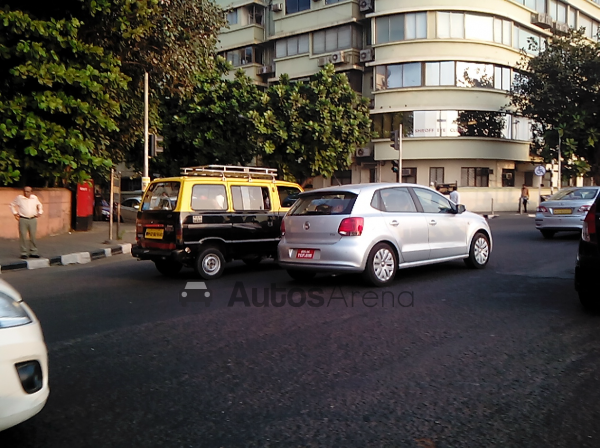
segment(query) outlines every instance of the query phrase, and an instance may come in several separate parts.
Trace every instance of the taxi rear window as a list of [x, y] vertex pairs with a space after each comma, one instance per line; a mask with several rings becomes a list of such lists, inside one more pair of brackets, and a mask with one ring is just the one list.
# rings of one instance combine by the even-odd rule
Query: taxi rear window
[[174, 210], [177, 206], [180, 187], [180, 182], [171, 181], [173, 182], [157, 182], [150, 185], [144, 197], [142, 208], [143, 211], [156, 210]]

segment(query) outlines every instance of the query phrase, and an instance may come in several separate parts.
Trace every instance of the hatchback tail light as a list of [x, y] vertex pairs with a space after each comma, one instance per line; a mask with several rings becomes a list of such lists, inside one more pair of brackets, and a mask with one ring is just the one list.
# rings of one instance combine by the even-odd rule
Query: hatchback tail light
[[284, 236], [285, 234], [285, 223], [283, 219], [282, 219], [280, 227], [281, 236]]
[[548, 213], [548, 209], [544, 206], [538, 206], [537, 208], [537, 212], [546, 213]]
[[583, 222], [582, 233], [582, 239], [587, 242], [591, 242], [591, 237], [596, 234], [596, 204], [593, 204], [589, 210]]
[[364, 226], [364, 218], [360, 217], [352, 217], [350, 218], [344, 218], [341, 222], [338, 229], [338, 233], [344, 236], [361, 236]]

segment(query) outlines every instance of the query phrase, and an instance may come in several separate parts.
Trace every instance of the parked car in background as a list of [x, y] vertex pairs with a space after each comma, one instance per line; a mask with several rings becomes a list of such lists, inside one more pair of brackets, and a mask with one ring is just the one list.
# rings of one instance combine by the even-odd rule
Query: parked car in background
[[559, 231], [581, 231], [583, 225], [583, 221], [587, 213], [596, 199], [600, 190], [600, 187], [595, 186], [591, 187], [570, 187], [562, 189], [550, 197], [537, 207], [535, 219], [535, 226], [542, 234], [544, 238], [550, 239]]
[[600, 197], [597, 197], [595, 201], [591, 206], [583, 221], [581, 238], [578, 250], [575, 272], [575, 286], [581, 302], [584, 307], [597, 310], [600, 309], [600, 250], [598, 234], [600, 230]]
[[33, 312], [25, 303], [17, 291], [4, 281], [0, 279], [0, 431], [18, 424], [36, 415], [44, 406], [49, 396], [47, 351], [40, 324]]
[[278, 262], [296, 280], [312, 278], [318, 272], [361, 272], [367, 281], [376, 286], [383, 286], [392, 282], [398, 269], [459, 259], [463, 259], [471, 268], [484, 268], [488, 262], [492, 248], [491, 231], [484, 217], [465, 211], [464, 205], [456, 205], [435, 190], [420, 185], [379, 183], [369, 184], [346, 185], [315, 190], [300, 194], [298, 199], [283, 220], [281, 228], [282, 238], [278, 247]]
[[[122, 222], [131, 222], [135, 223], [142, 199], [141, 196], [126, 199], [121, 203], [121, 207], [120, 214], [121, 214]], [[177, 199], [175, 197], [173, 201], [172, 199], [172, 204], [176, 203]]]

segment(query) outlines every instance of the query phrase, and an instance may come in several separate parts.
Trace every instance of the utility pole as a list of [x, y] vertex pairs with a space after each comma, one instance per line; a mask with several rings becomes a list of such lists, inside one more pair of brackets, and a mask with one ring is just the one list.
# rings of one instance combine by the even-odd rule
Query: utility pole
[[143, 166], [142, 189], [144, 192], [147, 187], [150, 181], [149, 174], [149, 166], [148, 159], [149, 155], [148, 151], [149, 147], [149, 135], [148, 128], [149, 130], [148, 117], [149, 114], [148, 109], [148, 94], [149, 96], [148, 89], [148, 74], [149, 73], [145, 72], [144, 77], [144, 145]]
[[561, 175], [561, 138], [560, 131], [559, 129], [558, 146], [558, 170], [557, 191], [560, 191], [561, 187], [561, 180], [562, 182]]

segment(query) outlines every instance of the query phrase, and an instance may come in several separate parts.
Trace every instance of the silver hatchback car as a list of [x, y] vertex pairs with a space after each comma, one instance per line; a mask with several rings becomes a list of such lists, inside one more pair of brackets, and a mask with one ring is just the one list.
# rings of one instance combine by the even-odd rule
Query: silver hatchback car
[[542, 233], [543, 237], [549, 239], [553, 237], [557, 231], [581, 231], [586, 214], [594, 203], [600, 189], [597, 185], [589, 187], [570, 187], [562, 189], [540, 204], [537, 208], [535, 219], [535, 227]]
[[413, 184], [378, 183], [346, 185], [303, 192], [283, 220], [281, 226], [282, 237], [278, 247], [279, 264], [295, 279], [299, 280], [312, 278], [317, 272], [362, 272], [367, 281], [376, 286], [383, 286], [392, 282], [398, 269], [459, 259], [464, 259], [467, 265], [473, 268], [483, 268], [488, 263], [492, 248], [492, 238], [489, 226], [485, 218], [466, 211], [464, 206], [455, 204], [433, 189]]

